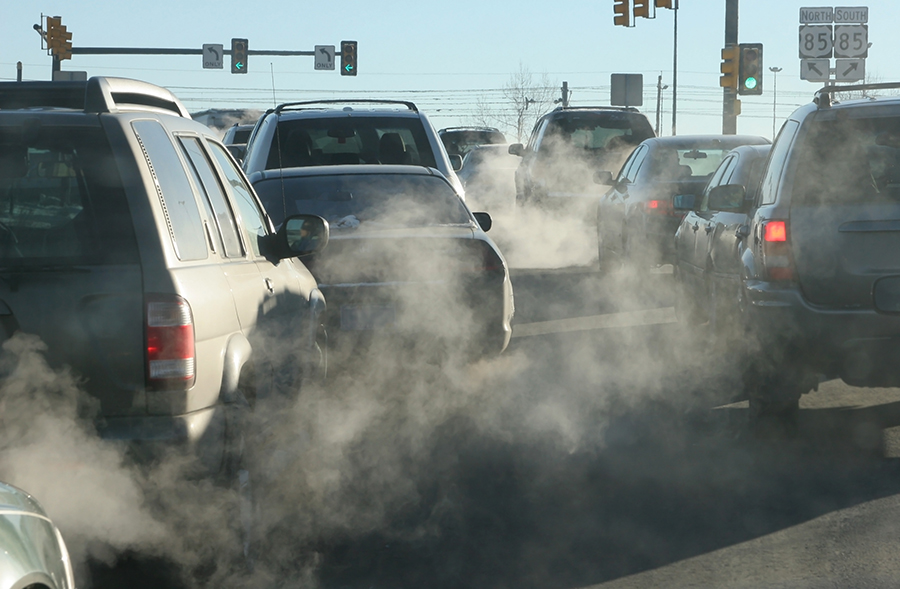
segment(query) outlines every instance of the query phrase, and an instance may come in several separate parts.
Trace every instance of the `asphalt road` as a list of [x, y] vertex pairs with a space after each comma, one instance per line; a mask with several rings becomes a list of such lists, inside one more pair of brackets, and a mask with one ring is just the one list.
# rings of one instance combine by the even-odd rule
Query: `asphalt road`
[[[281, 586], [485, 588], [690, 587], [894, 587], [900, 577], [900, 462], [900, 389], [855, 389], [833, 381], [803, 398], [797, 435], [754, 435], [746, 426], [747, 403], [732, 403], [737, 387], [722, 351], [710, 350], [674, 321], [671, 274], [661, 271], [636, 279], [579, 269], [516, 273], [517, 327], [510, 349], [500, 358], [449, 376], [438, 371], [406, 373], [403, 382], [383, 381], [384, 390], [371, 393], [392, 410], [360, 427], [332, 455], [308, 449], [296, 460], [332, 460], [332, 502], [314, 499], [330, 509], [343, 505], [343, 519], [287, 513], [269, 534], [268, 565]], [[338, 380], [328, 398], [343, 399], [353, 383]], [[287, 495], [282, 507], [297, 498]]]

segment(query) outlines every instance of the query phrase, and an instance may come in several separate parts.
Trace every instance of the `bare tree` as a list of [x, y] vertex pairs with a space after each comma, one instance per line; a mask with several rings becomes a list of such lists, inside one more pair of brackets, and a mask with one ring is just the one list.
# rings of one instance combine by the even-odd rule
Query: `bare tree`
[[482, 97], [477, 101], [473, 118], [478, 125], [496, 126], [508, 133], [514, 133], [519, 143], [527, 136], [539, 117], [550, 108], [557, 90], [555, 83], [551, 82], [547, 74], [541, 74], [539, 79], [525, 66], [520, 63], [518, 71], [514, 72], [502, 87], [500, 105], [492, 103], [490, 98]]

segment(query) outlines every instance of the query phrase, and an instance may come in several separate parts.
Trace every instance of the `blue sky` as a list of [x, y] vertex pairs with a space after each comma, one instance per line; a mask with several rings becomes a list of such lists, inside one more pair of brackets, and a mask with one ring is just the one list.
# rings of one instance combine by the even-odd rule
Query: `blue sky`
[[[557, 85], [566, 80], [572, 92], [571, 104], [608, 104], [610, 73], [640, 73], [644, 75], [644, 113], [655, 120], [657, 75], [663, 74], [663, 83], [672, 85], [672, 11], [660, 10], [655, 20], [640, 19], [631, 29], [613, 26], [613, 0], [571, 0], [564, 2], [455, 0], [451, 2], [346, 0], [338, 2], [237, 1], [203, 2], [160, 0], [152, 2], [46, 0], [41, 4], [7, 2], [0, 25], [0, 80], [15, 80], [17, 60], [23, 63], [24, 79], [50, 79], [50, 61], [32, 27], [43, 15], [60, 15], [73, 36], [73, 46], [199, 48], [204, 43], [230, 44], [231, 37], [246, 37], [252, 49], [312, 50], [314, 45], [338, 44], [345, 39], [359, 41], [359, 76], [342, 78], [337, 71], [315, 72], [312, 57], [250, 56], [248, 75], [231, 75], [227, 58], [224, 70], [203, 70], [200, 56], [75, 56], [62, 69], [143, 79], [172, 89], [192, 111], [216, 107], [270, 107], [274, 102], [348, 96], [411, 99], [428, 113], [436, 127], [470, 123], [475, 102], [495, 94], [521, 65]], [[807, 0], [740, 0], [740, 41], [764, 43], [764, 95], [744, 98], [738, 132], [772, 136], [773, 102], [772, 66], [780, 67], [776, 113], [777, 124], [797, 106], [809, 101], [818, 85], [799, 80], [798, 35], [800, 7], [830, 5]], [[721, 132], [721, 90], [718, 86], [720, 52], [724, 39], [724, 0], [682, 0], [679, 12], [678, 134]], [[838, 6], [869, 5], [869, 54], [866, 73], [879, 81], [900, 81], [900, 36], [894, 33], [900, 17], [899, 0], [871, 0]], [[663, 95], [663, 135], [671, 132], [671, 87]]]

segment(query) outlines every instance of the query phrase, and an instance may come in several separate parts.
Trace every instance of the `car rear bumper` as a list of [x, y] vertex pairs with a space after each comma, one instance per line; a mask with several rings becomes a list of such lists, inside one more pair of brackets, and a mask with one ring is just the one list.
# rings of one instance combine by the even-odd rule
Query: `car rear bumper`
[[900, 386], [900, 316], [884, 314], [871, 309], [826, 308], [813, 305], [806, 301], [798, 287], [784, 287], [761, 281], [747, 281], [745, 291], [748, 304], [746, 308], [751, 324], [765, 346], [777, 346], [789, 353], [791, 358], [800, 360], [810, 367], [829, 376], [839, 376], [849, 384], [857, 386]]
[[122, 442], [126, 444], [132, 458], [138, 463], [145, 464], [154, 462], [173, 450], [183, 450], [196, 455], [203, 470], [211, 474], [217, 473], [222, 466], [226, 442], [226, 408], [223, 404], [180, 415], [164, 416], [147, 415], [143, 416], [107, 417], [97, 424], [98, 434], [105, 440]]

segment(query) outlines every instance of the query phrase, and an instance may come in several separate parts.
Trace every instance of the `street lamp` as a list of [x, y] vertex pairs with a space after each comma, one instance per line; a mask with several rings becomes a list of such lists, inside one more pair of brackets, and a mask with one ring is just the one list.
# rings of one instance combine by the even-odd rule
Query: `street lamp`
[[774, 73], [773, 88], [773, 117], [772, 138], [774, 142], [776, 131], [776, 113], [777, 91], [777, 73], [783, 70], [779, 67], [769, 67], [769, 70]]

